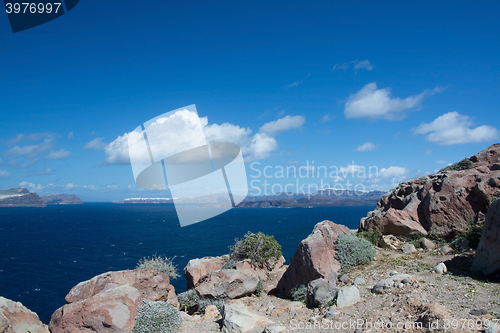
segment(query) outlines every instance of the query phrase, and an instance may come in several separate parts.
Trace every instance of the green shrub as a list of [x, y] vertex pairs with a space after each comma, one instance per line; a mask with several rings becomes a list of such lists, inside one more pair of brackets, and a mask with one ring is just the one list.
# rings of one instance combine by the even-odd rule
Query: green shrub
[[201, 298], [198, 304], [198, 313], [202, 313], [204, 314], [206, 307], [208, 307], [210, 305], [215, 305], [220, 313], [222, 313], [222, 308], [225, 303], [225, 300], [221, 299], [215, 299], [205, 298]]
[[353, 235], [339, 235], [335, 244], [336, 253], [335, 258], [341, 262], [342, 268], [346, 268], [354, 266], [371, 262], [376, 253], [375, 250], [370, 242], [362, 238], [357, 237]]
[[373, 232], [365, 231], [361, 231], [354, 234], [358, 237], [365, 239], [371, 243], [375, 246], [378, 246], [379, 238], [380, 240], [380, 235], [378, 231]]
[[307, 286], [302, 284], [296, 287], [291, 290], [291, 296], [293, 300], [294, 301], [298, 301], [303, 302], [306, 300], [307, 292]]
[[259, 276], [259, 281], [257, 285], [256, 289], [254, 293], [256, 296], [260, 297], [264, 289], [263, 282], [263, 281]]
[[192, 289], [185, 292], [179, 293], [177, 296], [179, 305], [180, 305], [181, 310], [186, 311], [198, 305], [200, 298], [196, 291]]
[[173, 265], [173, 260], [175, 257], [171, 259], [170, 258], [158, 256], [156, 254], [151, 258], [149, 257], [140, 259], [136, 269], [151, 269], [167, 274], [170, 278], [174, 279], [180, 276], [177, 272], [177, 267]]
[[439, 171], [439, 172], [452, 171], [457, 171], [470, 169], [474, 167], [473, 163], [467, 158], [466, 158], [462, 160], [462, 161], [454, 163], [454, 164], [447, 166]]
[[162, 301], [155, 301], [143, 300], [143, 304], [138, 307], [138, 312], [135, 323], [133, 327], [133, 333], [170, 333], [175, 332], [180, 328], [182, 321], [179, 310], [177, 309], [169, 303]]
[[467, 239], [470, 247], [474, 249], [477, 249], [481, 237], [483, 226], [483, 224], [478, 224], [476, 225], [472, 220], [469, 224], [469, 228], [464, 232], [463, 232], [454, 239], [451, 243], [451, 244], [455, 249], [457, 246], [462, 240]]
[[262, 268], [266, 267], [269, 269], [273, 269], [277, 261], [282, 255], [280, 244], [274, 239], [274, 236], [268, 236], [261, 232], [255, 234], [248, 232], [242, 240], [236, 240], [235, 245], [229, 248], [231, 249], [230, 257], [238, 261], [240, 260], [249, 259], [253, 262], [253, 264]]

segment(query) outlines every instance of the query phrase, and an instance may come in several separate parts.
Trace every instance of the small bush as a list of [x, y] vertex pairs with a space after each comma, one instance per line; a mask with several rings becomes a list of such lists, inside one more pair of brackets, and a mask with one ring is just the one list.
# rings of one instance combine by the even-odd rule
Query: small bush
[[198, 305], [200, 298], [196, 291], [193, 289], [184, 292], [177, 295], [179, 305], [180, 305], [181, 310], [186, 311], [187, 311], [194, 307]]
[[215, 305], [220, 313], [222, 313], [222, 308], [225, 303], [225, 300], [221, 299], [217, 299], [201, 298], [198, 304], [198, 313], [202, 313], [204, 314], [206, 307], [208, 307], [210, 305]]
[[470, 169], [474, 167], [473, 163], [467, 158], [466, 158], [461, 161], [448, 166], [440, 170], [439, 172], [452, 171], [457, 171]]
[[162, 301], [155, 301], [143, 300], [143, 304], [138, 307], [138, 312], [135, 323], [133, 327], [133, 333], [170, 333], [175, 332], [180, 328], [182, 321], [179, 310], [177, 309], [169, 303]]
[[470, 247], [474, 249], [477, 249], [481, 237], [483, 226], [484, 225], [480, 224], [476, 225], [475, 223], [471, 221], [467, 230], [456, 237], [451, 243], [451, 244], [455, 249], [457, 246], [462, 240], [467, 239]]
[[256, 296], [260, 297], [264, 289], [263, 282], [263, 281], [259, 276], [259, 281], [257, 285], [256, 289], [254, 293]]
[[151, 269], [167, 274], [170, 278], [174, 279], [179, 277], [179, 274], [177, 272], [177, 267], [173, 265], [173, 260], [175, 257], [170, 259], [170, 258], [158, 256], [156, 254], [151, 258], [149, 257], [140, 259], [136, 269]]
[[277, 261], [282, 255], [281, 246], [274, 238], [274, 236], [268, 236], [261, 232], [255, 234], [248, 232], [242, 240], [236, 240], [235, 245], [230, 248], [231, 252], [229, 256], [237, 261], [247, 259], [252, 260], [253, 264], [262, 268], [266, 267], [269, 269], [273, 269]]
[[379, 238], [380, 240], [380, 235], [378, 231], [372, 232], [374, 233], [367, 231], [361, 231], [354, 234], [358, 237], [365, 239], [371, 243], [375, 246], [378, 246]]
[[351, 235], [339, 235], [335, 244], [336, 253], [335, 258], [341, 262], [342, 268], [350, 267], [362, 264], [370, 263], [373, 259], [376, 253], [376, 252], [371, 243], [365, 239], [361, 238]]
[[305, 285], [300, 285], [292, 289], [291, 294], [293, 301], [298, 301], [303, 302], [306, 300], [307, 292], [307, 286]]

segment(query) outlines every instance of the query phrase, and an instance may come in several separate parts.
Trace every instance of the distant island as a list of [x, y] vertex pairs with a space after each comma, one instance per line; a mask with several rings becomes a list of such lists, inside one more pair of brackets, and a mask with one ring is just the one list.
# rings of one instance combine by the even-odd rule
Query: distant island
[[0, 207], [46, 207], [47, 205], [62, 204], [82, 204], [82, 201], [77, 196], [69, 194], [61, 194], [39, 195], [35, 192], [31, 192], [25, 188], [14, 188], [0, 191]]
[[[332, 206], [363, 206], [376, 205], [385, 192], [381, 191], [373, 191], [363, 192], [348, 190], [344, 190], [324, 189], [311, 194], [295, 193], [260, 196], [248, 196], [236, 206], [239, 208], [302, 208]], [[185, 198], [177, 199], [175, 203], [185, 203], [198, 204], [203, 208], [231, 206], [231, 202], [229, 202], [226, 195], [222, 194], [213, 195], [195, 198]], [[129, 198], [118, 201], [113, 201], [113, 203], [126, 204], [152, 204], [173, 203], [173, 198]]]

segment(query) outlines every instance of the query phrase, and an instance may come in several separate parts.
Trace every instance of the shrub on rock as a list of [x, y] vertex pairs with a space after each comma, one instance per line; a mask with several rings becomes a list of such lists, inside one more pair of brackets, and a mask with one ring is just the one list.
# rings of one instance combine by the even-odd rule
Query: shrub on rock
[[177, 272], [177, 267], [173, 263], [173, 258], [169, 258], [155, 255], [153, 257], [141, 258], [136, 268], [137, 269], [152, 269], [162, 273], [167, 274], [172, 280], [180, 276]]
[[147, 333], [151, 332], [160, 333], [168, 333], [175, 332], [180, 328], [182, 321], [179, 310], [167, 302], [159, 301], [153, 301], [143, 300], [144, 304], [138, 307], [138, 314], [133, 329], [133, 333]]
[[230, 248], [231, 251], [230, 255], [231, 259], [235, 259], [237, 261], [248, 259], [252, 260], [253, 264], [262, 268], [267, 268], [271, 271], [273, 269], [275, 264], [282, 255], [281, 249], [281, 245], [275, 240], [273, 236], [266, 235], [261, 232], [255, 234], [248, 232], [242, 240], [237, 240], [234, 246]]
[[373, 259], [376, 253], [375, 249], [373, 248], [372, 243], [362, 238], [357, 237], [352, 235], [339, 235], [335, 244], [336, 251], [335, 258], [341, 262], [342, 268], [345, 268], [362, 264], [370, 263]]

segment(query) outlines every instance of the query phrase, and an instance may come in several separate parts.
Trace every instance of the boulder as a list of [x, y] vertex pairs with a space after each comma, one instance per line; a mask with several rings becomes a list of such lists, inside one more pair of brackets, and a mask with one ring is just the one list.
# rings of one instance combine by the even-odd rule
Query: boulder
[[500, 196], [500, 170], [496, 167], [500, 162], [500, 144], [497, 143], [463, 161], [464, 166], [468, 164], [471, 168], [457, 171], [449, 170], [444, 170], [432, 175], [417, 178], [400, 184], [395, 188], [386, 193], [378, 202], [376, 209], [360, 220], [358, 231], [378, 232], [383, 235], [392, 234], [398, 236], [412, 236], [421, 234], [425, 235], [429, 232], [438, 236], [450, 239], [459, 234], [461, 230], [469, 229], [469, 221], [479, 221], [481, 215], [487, 212], [490, 200], [494, 197]]
[[343, 286], [345, 287], [341, 287], [338, 291], [337, 300], [337, 308], [342, 308], [350, 306], [355, 304], [360, 301], [360, 296], [358, 288], [355, 286]]
[[221, 269], [228, 259], [228, 256], [220, 256], [218, 257], [206, 257], [199, 259], [193, 259], [189, 261], [183, 272], [186, 278], [187, 282], [187, 289], [195, 288], [198, 284], [212, 272]]
[[329, 302], [333, 300], [337, 297], [338, 289], [336, 286], [328, 281], [323, 281], [315, 286], [313, 290], [310, 304], [316, 306], [326, 306]]
[[210, 273], [208, 277], [195, 288], [198, 294], [202, 297], [206, 297], [214, 299], [219, 299], [228, 298], [232, 299], [250, 295], [255, 291], [260, 278], [250, 270], [242, 269], [237, 270], [233, 269], [223, 269]]
[[273, 326], [269, 326], [264, 329], [263, 333], [278, 333], [285, 332], [287, 328], [286, 326], [274, 325]]
[[447, 244], [445, 245], [438, 250], [439, 253], [444, 255], [453, 253], [453, 248], [449, 245]]
[[485, 275], [491, 275], [500, 272], [500, 199], [496, 199], [491, 205], [488, 211], [475, 257], [471, 269], [474, 271], [479, 272]]
[[236, 262], [235, 267], [237, 270], [242, 269], [252, 270], [251, 271], [262, 279], [264, 279], [268, 277], [271, 273], [274, 273], [278, 271], [284, 264], [286, 260], [282, 255], [276, 262], [276, 263], [271, 271], [266, 267], [262, 268], [254, 265], [250, 259], [246, 259], [241, 261]]
[[396, 286], [405, 279], [409, 279], [411, 275], [405, 274], [397, 274], [381, 280], [376, 283], [372, 288], [371, 290], [373, 293], [382, 294], [386, 292], [392, 288], [392, 287]]
[[443, 274], [447, 272], [447, 268], [445, 264], [444, 263], [440, 263], [431, 269], [431, 273], [432, 272], [439, 274]]
[[202, 318], [203, 320], [216, 318], [221, 314], [215, 305], [209, 305], [205, 308], [205, 312]]
[[226, 333], [240, 333], [249, 331], [257, 326], [268, 325], [273, 324], [273, 322], [263, 316], [258, 315], [251, 312], [248, 309], [244, 304], [240, 303], [235, 303], [233, 304], [225, 304], [222, 309], [222, 331]]
[[48, 327], [41, 322], [37, 314], [24, 307], [20, 302], [16, 302], [0, 296], [0, 332], [5, 333], [24, 333], [28, 332], [35, 333], [49, 333]]
[[355, 279], [353, 283], [353, 285], [357, 285], [356, 286], [365, 284], [365, 280], [362, 278], [359, 277], [355, 278]]
[[420, 239], [420, 247], [427, 250], [433, 250], [436, 248], [436, 244], [430, 240], [424, 237]]
[[401, 243], [401, 241], [393, 235], [382, 235], [379, 239], [378, 246], [385, 249], [396, 250], [400, 247]]
[[291, 258], [289, 266], [278, 283], [277, 287], [283, 296], [290, 297], [292, 288], [301, 285], [306, 285], [310, 282], [319, 278], [323, 278], [335, 283], [337, 278], [337, 274], [341, 267], [340, 262], [335, 259], [335, 243], [339, 235], [351, 235], [350, 229], [345, 226], [336, 224], [330, 221], [324, 221], [315, 225], [311, 234], [305, 239], [301, 241], [295, 253]]
[[52, 333], [58, 333], [78, 331], [121, 332], [132, 330], [137, 314], [137, 309], [142, 303], [143, 298], [153, 301], [163, 300], [169, 302], [174, 306], [178, 306], [174, 287], [170, 285], [168, 275], [149, 269], [130, 270], [105, 273], [83, 282], [72, 288], [66, 297], [67, 304], [55, 311], [50, 321], [49, 328]]
[[417, 250], [413, 244], [409, 243], [406, 243], [401, 246], [402, 253], [412, 253], [417, 251]]

